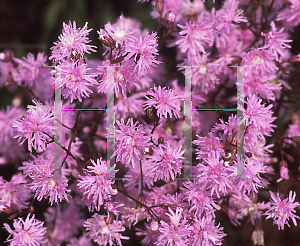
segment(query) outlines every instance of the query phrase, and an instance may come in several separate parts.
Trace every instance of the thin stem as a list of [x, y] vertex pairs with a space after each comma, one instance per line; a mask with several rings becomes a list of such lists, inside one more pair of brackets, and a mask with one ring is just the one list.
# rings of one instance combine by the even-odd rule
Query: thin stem
[[[79, 123], [79, 119], [81, 114], [81, 110], [80, 109], [77, 113], [77, 114], [76, 118], [75, 123], [71, 131], [72, 131], [72, 135], [70, 141], [69, 140], [68, 151], [72, 150], [71, 149], [71, 147], [72, 143], [76, 140], [75, 139], [77, 132]], [[79, 107], [81, 109], [83, 105], [84, 98], [83, 98], [81, 103]]]
[[264, 4], [260, 5], [262, 6], [263, 14], [264, 17], [267, 25], [268, 31], [270, 28], [270, 24], [269, 23], [267, 10]]
[[59, 123], [64, 127], [70, 130], [72, 130], [72, 129], [61, 122], [59, 120], [55, 119], [58, 123]]
[[143, 178], [142, 163], [140, 159], [140, 167], [141, 181], [141, 188], [140, 195], [143, 195]]

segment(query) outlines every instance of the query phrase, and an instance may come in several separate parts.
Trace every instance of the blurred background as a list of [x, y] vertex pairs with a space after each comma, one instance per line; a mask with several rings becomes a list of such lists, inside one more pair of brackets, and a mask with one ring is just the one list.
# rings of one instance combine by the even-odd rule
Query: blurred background
[[[101, 28], [108, 22], [114, 23], [122, 13], [127, 17], [138, 19], [142, 23], [142, 27], [154, 31], [157, 27], [157, 21], [153, 20], [150, 14], [152, 7], [151, 3], [138, 3], [137, 0], [29, 0], [25, 1], [17, 0], [0, 0], [0, 52], [9, 49], [14, 51], [16, 57], [20, 58], [27, 55], [28, 52], [34, 53], [43, 52], [48, 56], [50, 55], [50, 48], [62, 32], [63, 22], [76, 21], [78, 27], [83, 27], [86, 22], [88, 22], [88, 27], [93, 29], [90, 33], [89, 37], [92, 45], [98, 46], [98, 52], [90, 56], [101, 59], [104, 50], [100, 42], [97, 38], [97, 31]], [[300, 246], [300, 229], [299, 225], [296, 227], [292, 225], [289, 229], [282, 231], [278, 231], [276, 226], [272, 226], [272, 220], [263, 221], [263, 228], [265, 235], [265, 246]], [[227, 236], [224, 241], [224, 246], [252, 246], [251, 235], [254, 229], [250, 223], [243, 223], [243, 225], [238, 227], [233, 226], [226, 215], [221, 212], [217, 214], [217, 219], [222, 225]], [[293, 54], [298, 54], [300, 51], [300, 29], [298, 26], [292, 35], [293, 42], [292, 47]], [[5, 88], [0, 88], [0, 108], [10, 104], [13, 97], [13, 95], [8, 94]], [[4, 242], [8, 235], [6, 231], [2, 229], [3, 222], [8, 222], [6, 214], [0, 214], [0, 245], [5, 245]], [[137, 239], [134, 235], [134, 229], [130, 232], [131, 240], [127, 242], [123, 241], [125, 245], [139, 245]], [[211, 0], [207, 0], [210, 9], [213, 5], [217, 9], [222, 5], [222, 1], [217, 0], [214, 4]], [[290, 185], [289, 181], [282, 181], [279, 187], [275, 182], [274, 185], [283, 190]], [[36, 209], [48, 206], [46, 200], [39, 203], [35, 202]], [[0, 177], [7, 175], [1, 172], [5, 170], [0, 168]], [[174, 54], [174, 52], [168, 52], [167, 54]], [[164, 50], [160, 50], [165, 54]]]

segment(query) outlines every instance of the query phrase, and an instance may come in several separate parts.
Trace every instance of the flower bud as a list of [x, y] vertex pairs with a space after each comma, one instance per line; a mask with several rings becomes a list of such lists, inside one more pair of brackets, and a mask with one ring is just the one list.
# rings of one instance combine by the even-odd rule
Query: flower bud
[[280, 171], [280, 178], [276, 181], [278, 182], [282, 181], [284, 179], [289, 179], [289, 171], [287, 167], [287, 162], [285, 160], [281, 160], [279, 163]]
[[300, 61], [300, 54], [296, 55], [295, 55], [289, 58], [288, 61], [289, 63], [294, 64], [299, 63]]
[[264, 231], [260, 228], [259, 227], [255, 229], [252, 234], [251, 239], [252, 240], [254, 245], [265, 245], [264, 242]]
[[[116, 41], [108, 34], [100, 34], [99, 36], [99, 40], [101, 41], [103, 45], [112, 49], [114, 49], [116, 44]], [[101, 30], [100, 31], [101, 33]]]
[[156, 6], [156, 8], [159, 14], [161, 15], [163, 12], [164, 8], [164, 4], [162, 0], [155, 0]]
[[164, 142], [164, 138], [160, 136], [158, 139], [158, 144], [163, 144]]
[[252, 156], [252, 153], [250, 152], [246, 152], [245, 155], [249, 158], [253, 157]]
[[153, 155], [154, 152], [152, 148], [148, 147], [145, 147], [144, 152], [144, 153], [149, 155]]
[[173, 28], [173, 24], [175, 20], [176, 17], [174, 13], [170, 11], [168, 12], [167, 12], [164, 18], [165, 26], [166, 30], [169, 31], [167, 30], [172, 30]]
[[73, 49], [71, 53], [71, 60], [75, 62], [79, 60], [80, 59], [80, 55], [77, 51]]

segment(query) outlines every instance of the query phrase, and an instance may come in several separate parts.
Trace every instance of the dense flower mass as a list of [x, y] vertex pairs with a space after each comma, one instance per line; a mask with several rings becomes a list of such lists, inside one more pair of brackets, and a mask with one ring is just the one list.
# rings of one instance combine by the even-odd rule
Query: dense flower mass
[[52, 110], [46, 106], [35, 100], [32, 102], [36, 105], [28, 105], [27, 113], [23, 119], [15, 121], [12, 126], [17, 129], [17, 134], [13, 137], [18, 138], [19, 143], [22, 144], [28, 139], [28, 149], [31, 153], [33, 148], [39, 152], [44, 151], [46, 148], [47, 141], [50, 141], [52, 136], [55, 134], [54, 127], [54, 116]]
[[125, 229], [122, 222], [121, 221], [117, 221], [115, 220], [110, 223], [106, 220], [105, 216], [97, 214], [94, 214], [91, 218], [85, 221], [83, 225], [87, 228], [88, 234], [93, 240], [95, 242], [99, 245], [107, 245], [109, 244], [111, 246], [115, 243], [120, 246], [121, 245], [121, 239], [127, 239], [129, 238], [121, 235], [121, 234]]
[[291, 191], [289, 193], [289, 197], [285, 199], [281, 200], [281, 199], [278, 193], [277, 193], [276, 197], [274, 193], [270, 191], [271, 199], [272, 197], [271, 204], [271, 208], [264, 214], [269, 218], [273, 218], [273, 222], [278, 225], [278, 229], [279, 229], [283, 230], [285, 225], [286, 225], [290, 226], [287, 221], [287, 220], [292, 219], [294, 225], [297, 226], [296, 218], [297, 219], [299, 219], [299, 216], [295, 215], [295, 208], [299, 206], [299, 202], [294, 202], [296, 197], [296, 196], [295, 192]]
[[[21, 50], [0, 50], [0, 102], [5, 106], [0, 108], [0, 219], [3, 223], [0, 230], [0, 244], [28, 246], [71, 246], [112, 245], [179, 246], [248, 245], [251, 238], [253, 245], [282, 244], [287, 240], [280, 235], [289, 235], [289, 244], [298, 244], [297, 233], [290, 233], [300, 221], [299, 184], [300, 111], [299, 106], [299, 73], [300, 55], [295, 52], [300, 43], [296, 36], [300, 21], [300, 0], [275, 1], [227, 0], [137, 0], [135, 4], [131, 1], [123, 1], [119, 8], [124, 12], [115, 21], [99, 26], [103, 18], [111, 19], [112, 4], [93, 4], [87, 9], [82, 5], [67, 6], [63, 2], [49, 5], [45, 26], [50, 38], [55, 33], [61, 33], [49, 50], [43, 50], [49, 57], [32, 48], [39, 47], [25, 44]], [[65, 9], [82, 23], [84, 16], [89, 16], [89, 24], [96, 32], [74, 20], [64, 23], [62, 31], [50, 29], [58, 25], [50, 17], [57, 16], [63, 20]], [[142, 20], [132, 18], [124, 13], [143, 16]], [[151, 22], [145, 15], [150, 12], [155, 20]], [[42, 41], [49, 44], [53, 41], [41, 36]], [[18, 58], [16, 54], [24, 54], [30, 46], [30, 52]], [[273, 220], [274, 226], [264, 220]], [[275, 232], [286, 229], [284, 234]]]
[[61, 85], [63, 92], [64, 97], [66, 98], [70, 97], [71, 104], [75, 98], [82, 102], [82, 98], [88, 97], [92, 91], [89, 87], [99, 83], [95, 80], [96, 74], [90, 73], [90, 68], [88, 68], [86, 64], [78, 64], [66, 62], [59, 66], [58, 67], [58, 74], [56, 79], [61, 79]]
[[54, 43], [55, 46], [51, 47], [52, 53], [49, 59], [54, 61], [55, 64], [62, 62], [66, 59], [71, 59], [71, 57], [75, 52], [81, 56], [85, 53], [95, 52], [94, 47], [88, 44], [90, 41], [87, 36], [92, 29], [87, 29], [87, 22], [83, 28], [76, 28], [76, 23], [77, 22], [73, 21], [73, 25], [69, 20], [69, 24], [63, 23], [63, 28], [62, 33], [59, 37], [59, 41]]
[[99, 211], [101, 206], [105, 200], [109, 200], [112, 195], [116, 195], [117, 191], [110, 186], [115, 182], [110, 180], [110, 179], [114, 177], [109, 177], [110, 175], [114, 175], [114, 170], [115, 166], [111, 167], [109, 165], [109, 161], [106, 165], [106, 162], [102, 160], [98, 158], [96, 162], [91, 160], [93, 166], [89, 166], [83, 170], [86, 174], [84, 175], [79, 175], [78, 187], [83, 193], [85, 202], [87, 205], [90, 211], [93, 211], [95, 207]]
[[46, 240], [45, 234], [47, 230], [45, 227], [43, 227], [44, 222], [38, 221], [40, 220], [35, 219], [34, 213], [30, 219], [31, 214], [27, 214], [29, 215], [26, 217], [25, 221], [21, 218], [19, 218], [14, 220], [13, 225], [15, 229], [13, 231], [11, 228], [7, 223], [3, 223], [6, 230], [10, 233], [10, 235], [7, 240], [7, 242], [9, 242], [11, 246], [37, 246], [43, 244], [41, 243], [46, 243], [47, 239]]
[[142, 158], [144, 149], [146, 148], [149, 141], [150, 141], [150, 137], [146, 135], [146, 131], [144, 129], [142, 125], [137, 122], [133, 123], [133, 118], [129, 118], [125, 126], [125, 123], [123, 119], [116, 122], [118, 127], [117, 129], [113, 130], [114, 134], [109, 132], [108, 138], [111, 139], [115, 138], [115, 149], [114, 156], [118, 156], [117, 157], [116, 161], [122, 161], [126, 166], [131, 165], [134, 167], [139, 164], [139, 159]]
[[174, 90], [170, 89], [166, 89], [165, 87], [161, 88], [159, 85], [159, 87], [155, 87], [148, 92], [147, 92], [145, 98], [146, 96], [147, 100], [145, 104], [145, 109], [151, 108], [153, 105], [157, 110], [157, 114], [159, 117], [163, 117], [167, 118], [169, 115], [170, 119], [174, 113], [175, 117], [179, 117], [180, 105], [180, 100], [182, 100], [181, 96], [175, 95], [175, 94]]
[[131, 37], [128, 41], [125, 47], [126, 52], [128, 52], [128, 57], [133, 57], [135, 62], [136, 62], [136, 66], [135, 68], [138, 72], [138, 74], [140, 74], [147, 71], [150, 67], [155, 66], [160, 63], [160, 62], [156, 60], [156, 56], [158, 55], [157, 51], [157, 45], [158, 47], [156, 32], [149, 35], [146, 31], [146, 33], [140, 36], [139, 38]]

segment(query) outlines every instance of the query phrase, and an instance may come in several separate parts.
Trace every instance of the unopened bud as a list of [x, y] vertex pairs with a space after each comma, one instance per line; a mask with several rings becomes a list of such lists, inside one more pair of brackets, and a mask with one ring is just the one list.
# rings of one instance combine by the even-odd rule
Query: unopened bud
[[300, 54], [296, 55], [295, 55], [289, 58], [288, 61], [289, 63], [294, 64], [299, 63], [300, 61]]
[[252, 153], [250, 152], [246, 152], [245, 155], [249, 158], [253, 157], [252, 156]]
[[153, 220], [150, 224], [150, 227], [152, 231], [158, 231], [159, 227], [159, 225], [157, 221]]
[[282, 67], [281, 70], [283, 73], [283, 74], [288, 75], [290, 74], [290, 71], [286, 68]]
[[174, 13], [170, 11], [168, 12], [167, 12], [164, 18], [165, 26], [165, 27], [167, 31], [168, 33], [168, 31], [171, 32], [173, 31], [173, 24], [175, 20], [176, 17]]
[[164, 142], [164, 138], [163, 137], [159, 137], [158, 140], [158, 144], [163, 144]]
[[154, 152], [152, 148], [148, 147], [147, 146], [144, 150], [144, 153], [150, 155], [152, 155]]
[[146, 112], [148, 117], [151, 121], [154, 119], [154, 113], [152, 109], [153, 108], [148, 108]]
[[264, 231], [260, 228], [256, 228], [253, 232], [251, 237], [251, 241], [252, 240], [254, 245], [259, 245], [263, 246], [265, 245], [264, 242]]
[[76, 50], [72, 50], [71, 55], [71, 57], [72, 61], [76, 62], [77, 61], [80, 59], [80, 55]]
[[2, 212], [6, 213], [7, 214], [12, 214], [13, 212], [12, 208], [10, 206], [4, 205], [4, 209], [3, 207]]
[[229, 62], [228, 66], [232, 66], [233, 65], [241, 62], [242, 60], [242, 58], [238, 56], [233, 56], [229, 57]]
[[288, 175], [289, 171], [287, 166], [287, 162], [285, 160], [281, 160], [279, 163], [280, 173], [280, 178], [276, 181], [278, 182], [282, 181], [284, 179], [289, 179], [289, 173]]
[[291, 140], [297, 144], [300, 144], [300, 136], [294, 136], [296, 137], [291, 137]]
[[116, 44], [116, 41], [108, 34], [100, 34], [99, 36], [99, 40], [101, 41], [103, 45], [112, 49], [114, 49]]
[[164, 4], [162, 0], [155, 0], [156, 4], [156, 8], [159, 14], [161, 15], [163, 12], [164, 8]]

